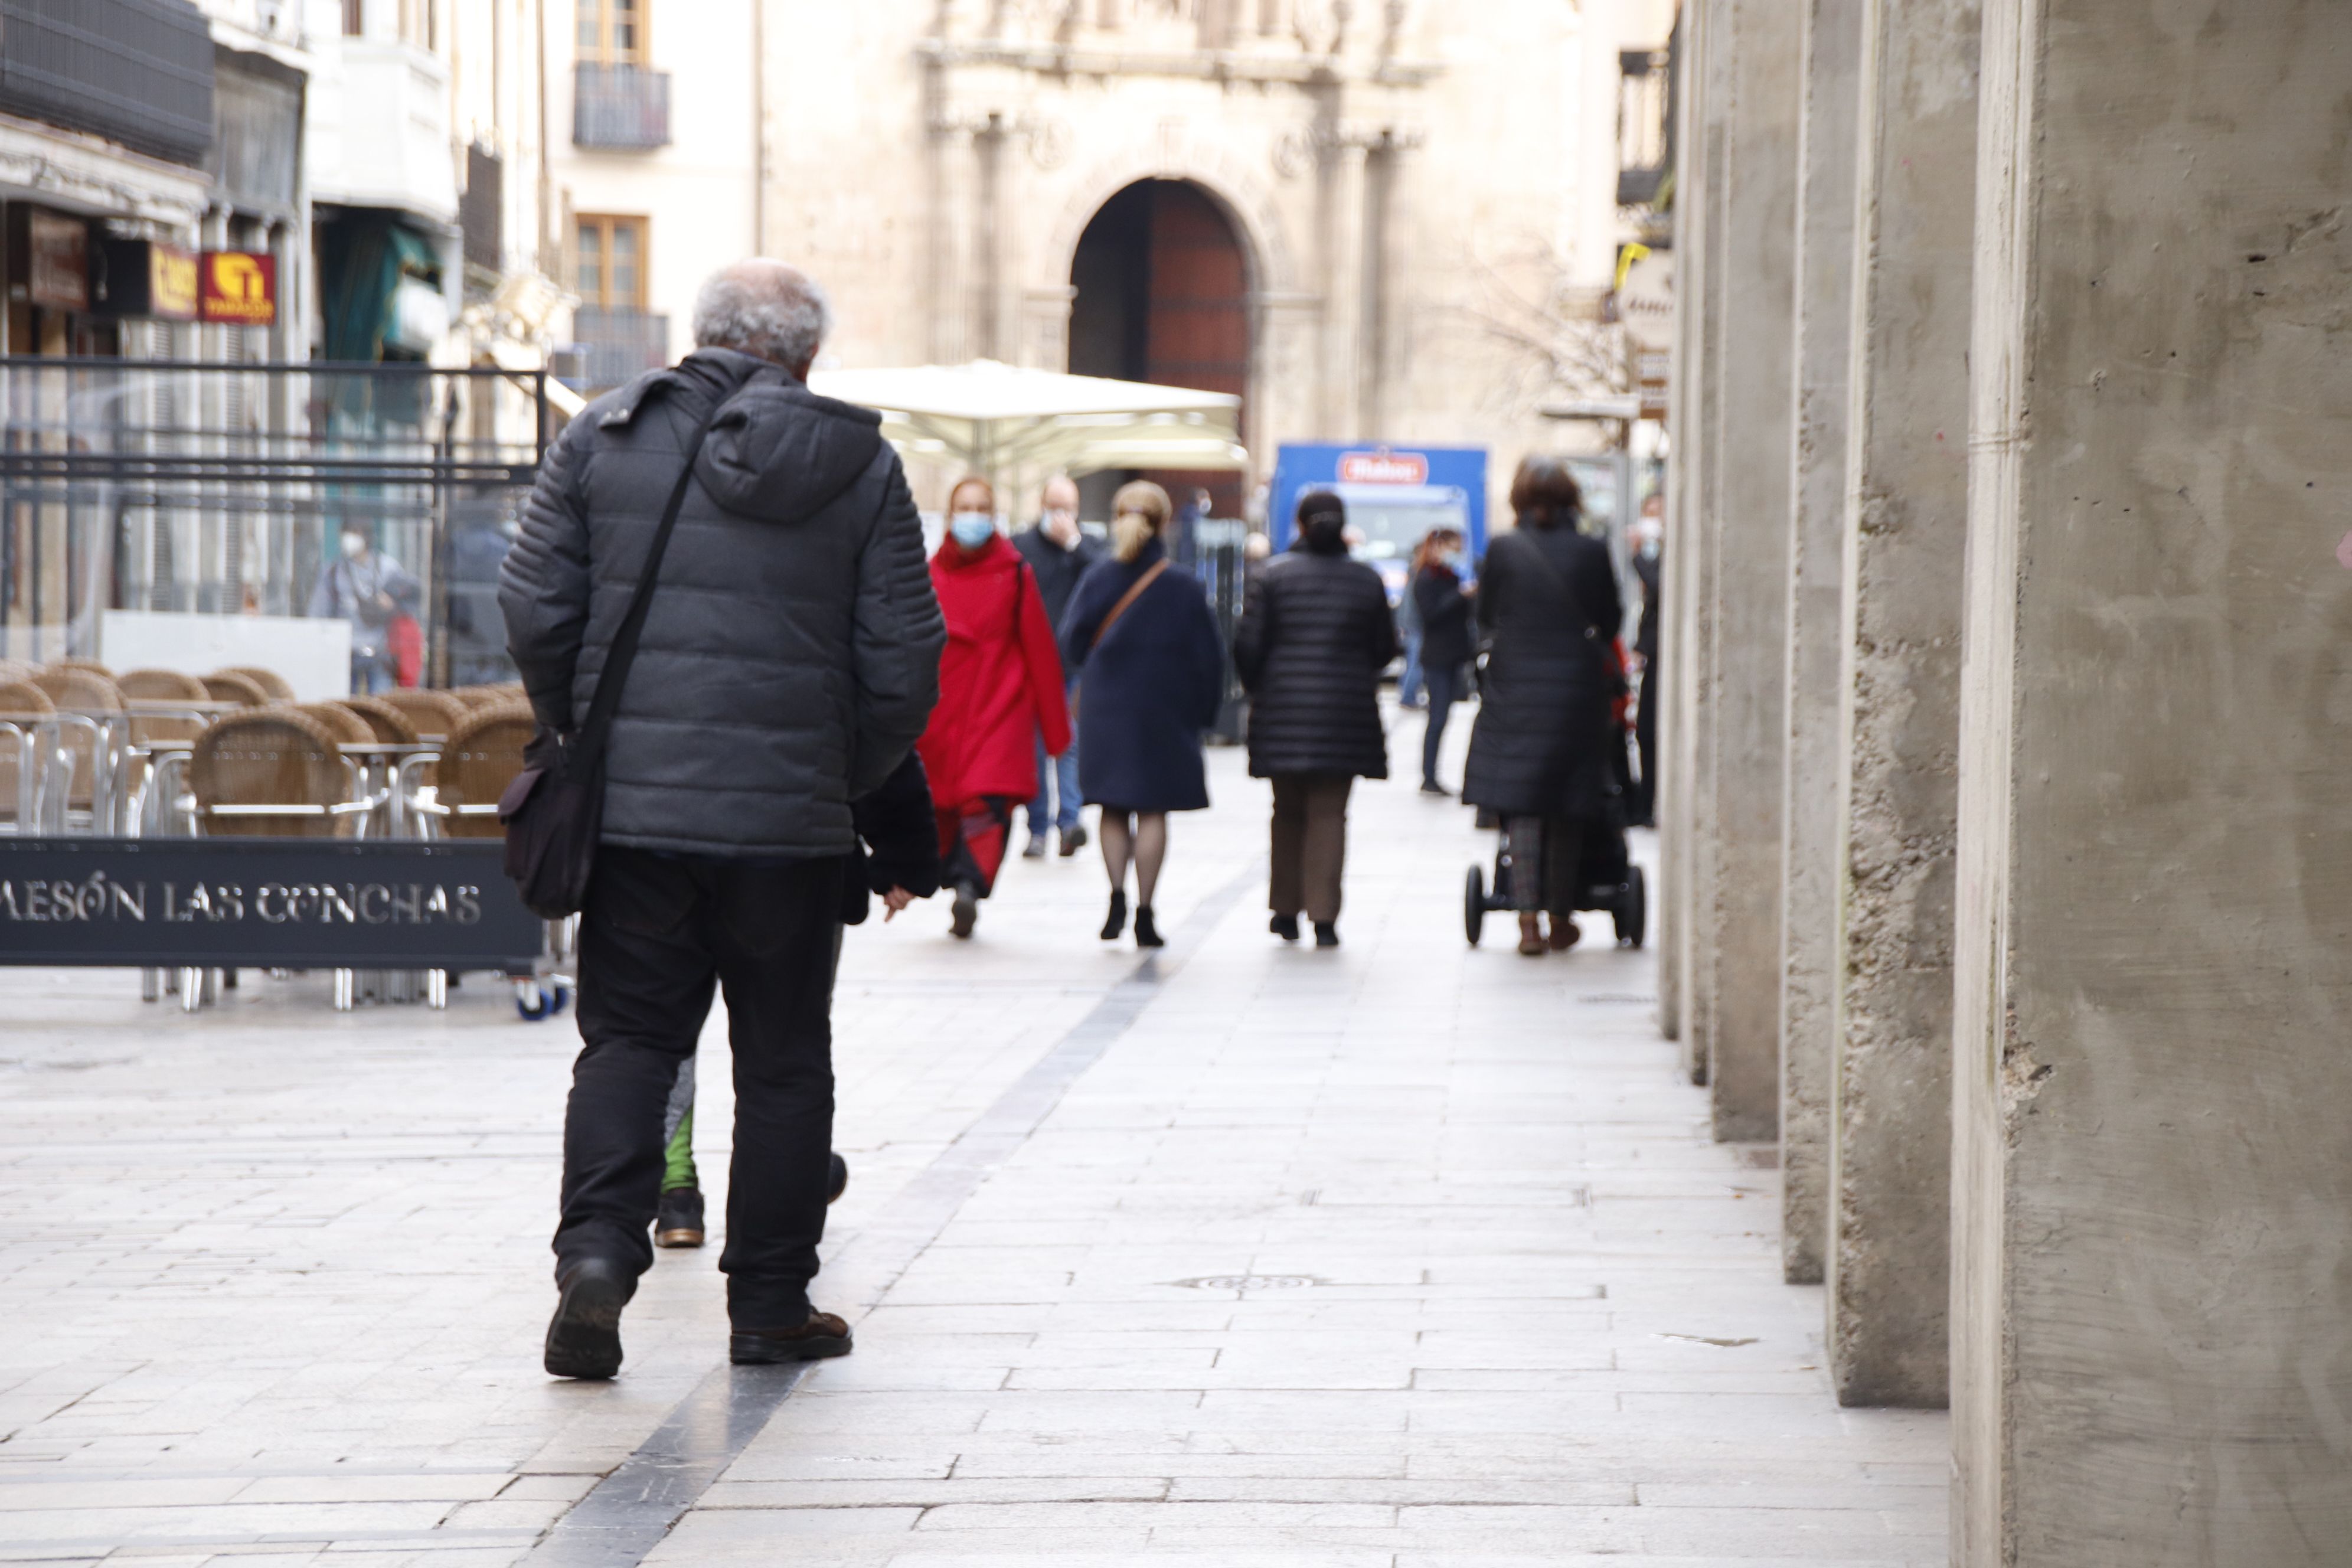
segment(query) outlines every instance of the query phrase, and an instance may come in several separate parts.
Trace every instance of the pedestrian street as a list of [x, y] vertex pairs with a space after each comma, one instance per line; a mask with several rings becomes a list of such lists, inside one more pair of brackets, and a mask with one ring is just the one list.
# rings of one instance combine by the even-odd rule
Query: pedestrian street
[[[950, 941], [943, 900], [847, 933], [836, 1006], [837, 1143], [852, 1167], [812, 1296], [855, 1324], [855, 1354], [799, 1368], [729, 1368], [719, 1248], [729, 1119], [723, 1016], [709, 1025], [696, 1135], [715, 1232], [702, 1251], [664, 1251], [622, 1321], [626, 1364], [613, 1384], [558, 1382], [540, 1370], [572, 1017], [522, 1024], [504, 987], [469, 976], [442, 1015], [407, 1006], [331, 1012], [326, 976], [245, 976], [219, 1007], [192, 1016], [140, 1001], [131, 973], [0, 971], [0, 1562], [195, 1564], [1103, 1564], [1141, 1562], [1423, 1568], [1586, 1563], [1924, 1565], [1946, 1561], [1947, 1436], [1942, 1415], [1838, 1408], [1822, 1362], [1822, 1291], [1781, 1284], [1774, 1151], [1710, 1142], [1707, 1102], [1656, 1032], [1653, 957], [1612, 949], [1604, 915], [1570, 954], [1521, 958], [1499, 916], [1475, 952], [1462, 938], [1462, 876], [1494, 851], [1459, 805], [1416, 795], [1412, 773], [1356, 792], [1340, 950], [1283, 946], [1265, 930], [1265, 785], [1213, 751], [1213, 811], [1178, 817], [1158, 907], [1171, 945], [1155, 959], [1097, 940], [1105, 887], [1097, 858], [1012, 860], [970, 943]], [[1417, 717], [1391, 732], [1392, 758], [1418, 746]]]

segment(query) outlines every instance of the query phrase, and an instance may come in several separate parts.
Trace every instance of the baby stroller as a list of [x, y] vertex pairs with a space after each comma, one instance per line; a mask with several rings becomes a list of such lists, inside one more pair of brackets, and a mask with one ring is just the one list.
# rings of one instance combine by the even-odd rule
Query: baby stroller
[[[1605, 911], [1612, 916], [1619, 948], [1641, 949], [1646, 934], [1646, 883], [1643, 869], [1631, 862], [1622, 830], [1609, 828], [1587, 832], [1578, 883], [1575, 912]], [[1465, 892], [1465, 930], [1470, 946], [1479, 945], [1486, 913], [1514, 910], [1509, 834], [1499, 832], [1491, 883], [1475, 865], [1467, 871]], [[1500, 827], [1482, 814], [1479, 826]]]

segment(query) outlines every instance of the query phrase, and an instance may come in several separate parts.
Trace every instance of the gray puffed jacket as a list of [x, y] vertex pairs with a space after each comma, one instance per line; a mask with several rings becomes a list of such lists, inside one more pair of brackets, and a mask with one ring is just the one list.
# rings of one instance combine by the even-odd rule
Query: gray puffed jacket
[[915, 745], [935, 704], [945, 628], [925, 560], [919, 519], [898, 461], [873, 413], [814, 395], [778, 366], [735, 351], [706, 349], [589, 405], [550, 449], [499, 584], [509, 649], [541, 723], [570, 727], [583, 721], [688, 444], [711, 408], [719, 407], [667, 550], [609, 745], [603, 842], [669, 852], [785, 859], [845, 854], [855, 847], [850, 802], [881, 785]]

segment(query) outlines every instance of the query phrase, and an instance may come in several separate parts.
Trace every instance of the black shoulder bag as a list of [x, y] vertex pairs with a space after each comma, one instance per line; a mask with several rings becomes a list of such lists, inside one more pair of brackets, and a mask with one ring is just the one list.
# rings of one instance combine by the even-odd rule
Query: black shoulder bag
[[615, 636], [585, 720], [576, 730], [541, 729], [525, 752], [525, 764], [499, 801], [499, 816], [506, 829], [504, 868], [527, 908], [545, 920], [564, 920], [583, 909], [600, 838], [605, 792], [605, 752], [622, 693], [635, 658], [659, 569], [692, 480], [695, 462], [718, 414], [716, 409], [694, 436], [654, 538], [622, 624]]

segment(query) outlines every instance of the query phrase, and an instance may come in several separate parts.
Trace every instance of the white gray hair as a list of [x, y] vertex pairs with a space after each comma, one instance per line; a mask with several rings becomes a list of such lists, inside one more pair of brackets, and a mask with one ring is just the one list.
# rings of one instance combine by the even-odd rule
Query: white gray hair
[[821, 286], [797, 268], [778, 261], [757, 258], [731, 265], [707, 280], [697, 296], [692, 326], [698, 346], [733, 349], [795, 370], [811, 363], [834, 323], [830, 301]]

